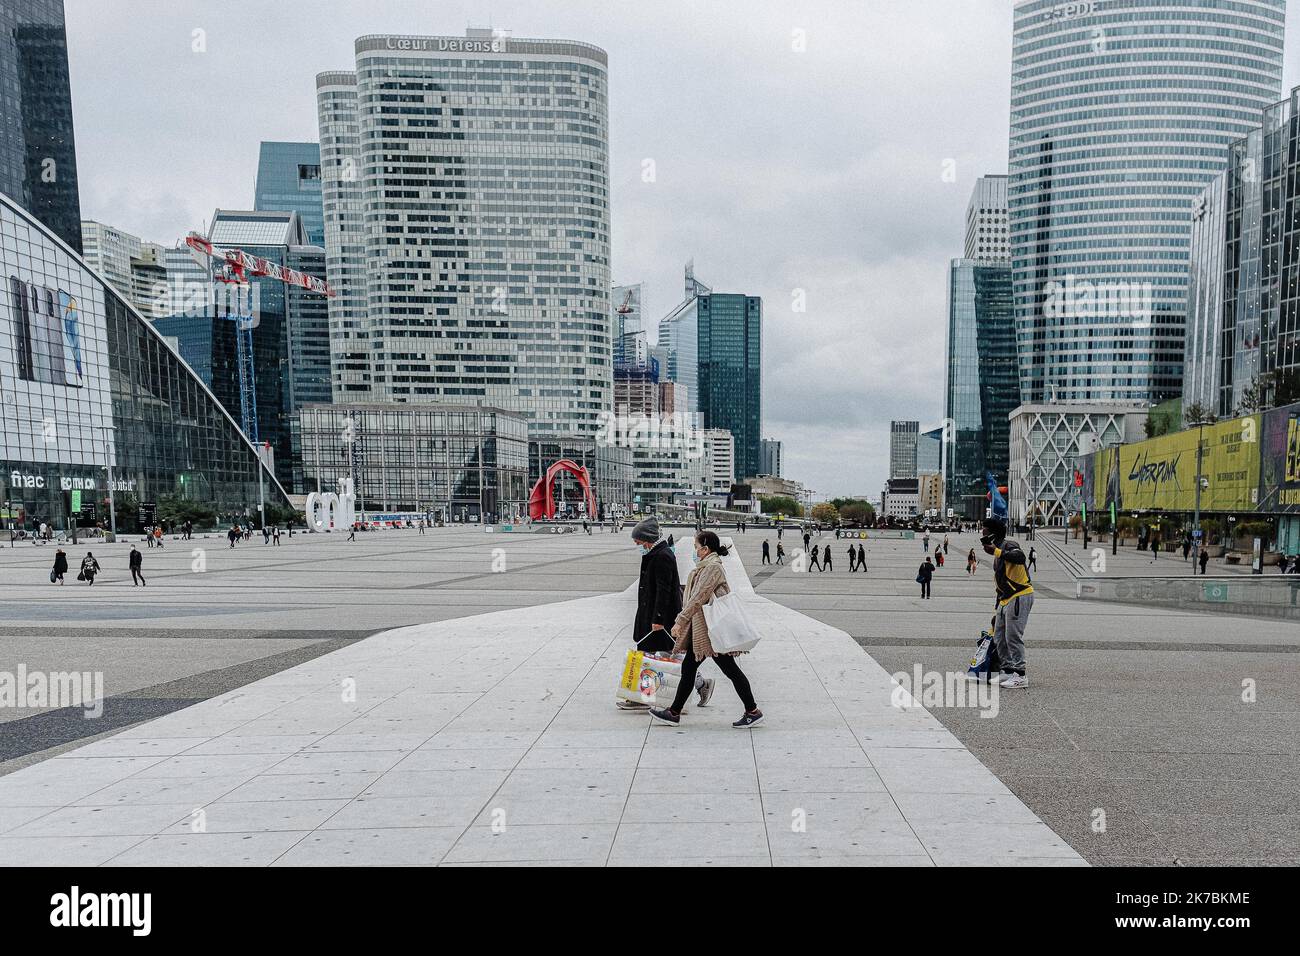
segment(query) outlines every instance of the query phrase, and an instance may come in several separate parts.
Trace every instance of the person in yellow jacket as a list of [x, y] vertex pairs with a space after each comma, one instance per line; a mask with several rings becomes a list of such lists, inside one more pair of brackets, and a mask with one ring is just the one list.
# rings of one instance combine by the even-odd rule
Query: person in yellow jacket
[[1004, 520], [993, 517], [984, 520], [981, 541], [985, 553], [993, 556], [996, 596], [994, 635], [1002, 673], [999, 683], [1002, 688], [1018, 689], [1027, 687], [1024, 634], [1034, 598], [1026, 557], [1018, 542], [1007, 538], [1007, 528]]

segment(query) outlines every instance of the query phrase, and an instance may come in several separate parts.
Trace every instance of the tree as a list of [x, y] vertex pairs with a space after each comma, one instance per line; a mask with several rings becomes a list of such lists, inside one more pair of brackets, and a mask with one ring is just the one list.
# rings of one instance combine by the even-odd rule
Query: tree
[[863, 501], [849, 500], [842, 504], [832, 502], [838, 509], [841, 522], [869, 525], [874, 523], [876, 515], [874, 507], [870, 503]]
[[1190, 404], [1184, 409], [1184, 422], [1189, 426], [1193, 426], [1203, 422], [1208, 423], [1214, 423], [1217, 419], [1209, 407], [1198, 401]]
[[802, 515], [802, 510], [797, 502], [791, 497], [779, 495], [773, 495], [760, 498], [762, 514], [783, 514], [793, 517], [798, 517]]
[[823, 502], [813, 505], [811, 511], [811, 517], [816, 521], [823, 524], [834, 524], [839, 518], [839, 514], [835, 506], [829, 502]]
[[1236, 407], [1235, 414], [1240, 415], [1249, 415], [1264, 410], [1267, 406], [1266, 396], [1267, 388], [1267, 378], [1263, 381], [1257, 376], [1248, 385], [1244, 387], [1239, 401]]

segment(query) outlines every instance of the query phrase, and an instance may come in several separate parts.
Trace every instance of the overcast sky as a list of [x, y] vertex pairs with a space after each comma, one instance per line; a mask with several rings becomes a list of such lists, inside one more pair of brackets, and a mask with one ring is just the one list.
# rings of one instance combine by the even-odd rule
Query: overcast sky
[[[251, 208], [259, 141], [318, 139], [313, 77], [321, 70], [354, 68], [353, 39], [371, 33], [463, 35], [466, 25], [496, 26], [521, 37], [566, 38], [594, 43], [609, 52], [614, 283], [646, 282], [647, 317], [659, 318], [681, 299], [683, 264], [693, 257], [698, 277], [718, 291], [758, 294], [764, 298], [763, 422], [765, 435], [785, 441], [786, 473], [826, 497], [856, 493], [877, 498], [888, 471], [888, 422], [895, 418], [935, 425], [943, 412], [946, 267], [962, 251], [965, 205], [978, 175], [1006, 172], [1012, 0], [636, 0], [379, 0], [279, 4], [233, 0], [66, 0], [82, 214], [166, 245], [201, 225], [217, 207]], [[1289, 14], [1286, 90], [1300, 82], [1295, 43], [1300, 3]], [[205, 52], [193, 50], [195, 30], [204, 30]], [[642, 181], [646, 159], [654, 161], [654, 182]], [[955, 163], [955, 182], [942, 177], [947, 160]], [[799, 289], [807, 311], [792, 309]]]

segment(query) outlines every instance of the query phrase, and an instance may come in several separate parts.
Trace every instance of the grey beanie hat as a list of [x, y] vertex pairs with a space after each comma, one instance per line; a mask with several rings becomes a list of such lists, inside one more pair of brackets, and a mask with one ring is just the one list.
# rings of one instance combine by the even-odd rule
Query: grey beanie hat
[[660, 531], [657, 519], [653, 516], [649, 516], [635, 525], [632, 531], [632, 538], [637, 541], [652, 543], [657, 542], [660, 537]]

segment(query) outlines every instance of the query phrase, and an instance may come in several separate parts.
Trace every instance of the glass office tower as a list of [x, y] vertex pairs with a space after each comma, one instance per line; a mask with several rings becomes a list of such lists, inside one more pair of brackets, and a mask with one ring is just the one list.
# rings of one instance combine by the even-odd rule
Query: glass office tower
[[[605, 51], [574, 41], [522, 39], [471, 29], [466, 36], [363, 36], [355, 42], [355, 73], [321, 73], [317, 85], [322, 151], [327, 269], [341, 300], [331, 306], [331, 324], [347, 335], [336, 353], [335, 390], [351, 400], [366, 392], [375, 401], [485, 404], [526, 415], [531, 437], [595, 435], [613, 397], [609, 254], [608, 83]], [[346, 267], [348, 249], [361, 251], [359, 274]]]
[[292, 211], [297, 213], [302, 223], [308, 244], [323, 247], [325, 240], [321, 184], [321, 152], [319, 143], [295, 142], [264, 142], [260, 146], [255, 191], [254, 209], [262, 211]]
[[[0, 522], [6, 528], [33, 528], [43, 520], [62, 530], [71, 524], [111, 527], [106, 509], [111, 479], [119, 531], [138, 531], [140, 506], [152, 504], [164, 515], [169, 498], [212, 505], [219, 521], [244, 520], [256, 513], [259, 497], [259, 465], [256, 451], [241, 433], [238, 424], [150, 323], [35, 216], [5, 196], [0, 196], [0, 469]], [[263, 482], [267, 504], [288, 506], [286, 492], [271, 474]]]
[[0, 0], [0, 190], [31, 212], [74, 250], [81, 252], [80, 212], [63, 1], [59, 0]]
[[947, 467], [947, 507], [970, 520], [984, 517], [985, 474], [989, 471], [1005, 482], [1009, 466], [1010, 413], [1020, 404], [1012, 288], [1012, 271], [1009, 263], [986, 263], [964, 258], [952, 261], [949, 273], [949, 320], [947, 336], [947, 404], [945, 416], [952, 421]]
[[1227, 147], [1257, 124], [1260, 111], [1280, 98], [1286, 0], [1109, 0], [1064, 4], [1056, 0], [1021, 0], [1014, 9], [1014, 25], [1008, 195], [1022, 401], [1159, 401], [1180, 395], [1187, 305], [1191, 202], [1224, 165]]
[[1300, 382], [1300, 91], [1298, 87], [1289, 97], [1263, 111], [1261, 126], [1231, 146], [1226, 170], [1193, 203], [1193, 306], [1186, 355], [1188, 378], [1185, 406], [1195, 399], [1221, 418], [1249, 410], [1243, 402], [1252, 391], [1266, 403], [1291, 401]]
[[704, 429], [726, 429], [734, 438], [735, 469], [745, 478], [761, 473], [761, 348], [762, 302], [761, 297], [736, 294], [710, 293], [697, 297], [698, 353], [698, 408]]

